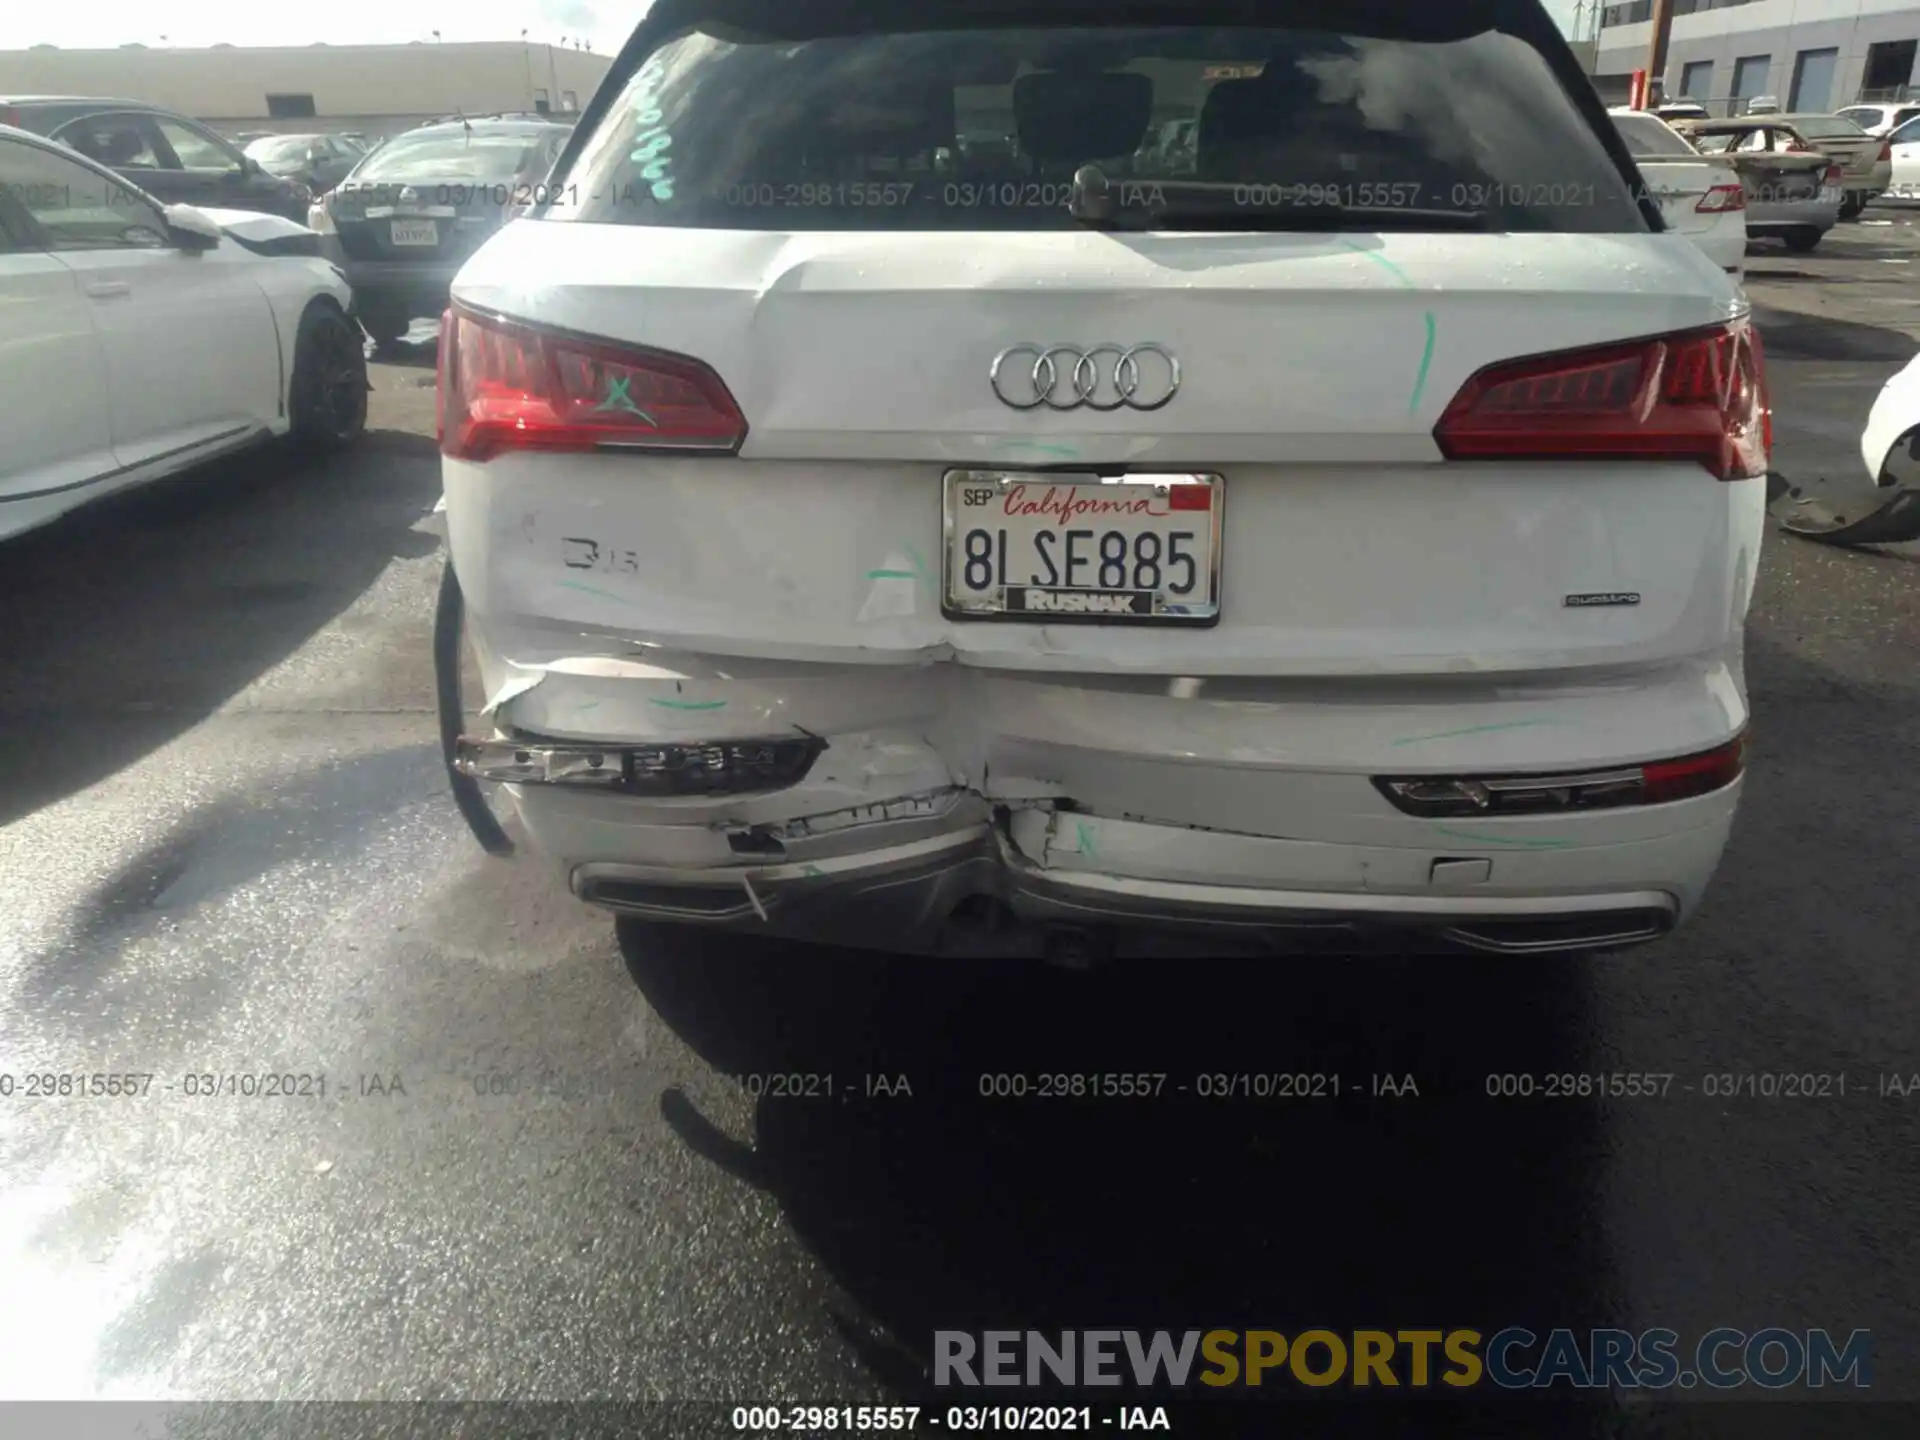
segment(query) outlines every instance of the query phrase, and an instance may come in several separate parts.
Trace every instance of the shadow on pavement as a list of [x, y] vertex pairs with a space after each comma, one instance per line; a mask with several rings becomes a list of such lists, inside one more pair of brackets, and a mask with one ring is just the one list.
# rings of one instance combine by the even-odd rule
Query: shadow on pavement
[[1768, 358], [1832, 361], [1901, 362], [1911, 360], [1920, 346], [1901, 332], [1851, 321], [1815, 316], [1755, 303], [1752, 316], [1761, 333]]
[[440, 484], [436, 450], [431, 437], [376, 430], [354, 449], [321, 462], [306, 462], [270, 446], [99, 503], [0, 547], [0, 605], [8, 619], [0, 655], [0, 746], [8, 761], [0, 781], [0, 825], [95, 783], [196, 724], [264, 672], [294, 652], [366, 589], [393, 558], [424, 555], [439, 542], [410, 528], [433, 504]]
[[[996, 964], [949, 965], [663, 933], [625, 924], [620, 943], [631, 973], [661, 1017], [721, 1072], [834, 1076], [833, 1098], [760, 1100], [751, 1150], [718, 1132], [675, 1090], [663, 1098], [663, 1115], [694, 1151], [776, 1197], [797, 1233], [853, 1302], [840, 1327], [871, 1368], [906, 1403], [1064, 1402], [1063, 1394], [936, 1391], [930, 1380], [936, 1330], [1424, 1328], [1607, 1324], [1608, 1264], [1593, 1211], [1601, 1160], [1595, 1108], [1489, 1098], [1488, 1074], [1578, 1071], [1596, 1066], [1583, 970], [1539, 961], [1202, 964], [1126, 963], [1089, 975]], [[1165, 1076], [1157, 1098], [1039, 1098], [1047, 1075]], [[868, 1096], [866, 1076], [905, 1077], [912, 1095]], [[1275, 1076], [1328, 1076], [1295, 1084], [1320, 1098], [1277, 1098]], [[1418, 1087], [1418, 1097], [1375, 1095], [1376, 1075]], [[1438, 1386], [1444, 1413], [1466, 1420], [1458, 1391]], [[1144, 1399], [1140, 1392], [1089, 1391], [1074, 1402]], [[1265, 1396], [1310, 1394], [1270, 1376]], [[1268, 1098], [1202, 1096], [1247, 1085]], [[1028, 1098], [992, 1096], [1020, 1076]]]

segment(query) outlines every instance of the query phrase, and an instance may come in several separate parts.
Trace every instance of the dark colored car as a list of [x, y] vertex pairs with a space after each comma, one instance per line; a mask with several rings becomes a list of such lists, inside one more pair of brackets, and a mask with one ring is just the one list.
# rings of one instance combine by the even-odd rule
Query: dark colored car
[[109, 98], [0, 96], [0, 122], [52, 138], [124, 176], [135, 186], [163, 202], [273, 214], [304, 223], [312, 196], [306, 186], [270, 173], [229, 141], [190, 118], [142, 102]]
[[260, 136], [246, 146], [244, 154], [275, 175], [304, 184], [316, 195], [323, 194], [338, 184], [366, 156], [369, 147], [344, 136], [319, 133]]
[[360, 320], [375, 341], [388, 345], [404, 336], [415, 318], [438, 317], [447, 304], [451, 279], [470, 255], [517, 212], [540, 199], [541, 187], [570, 133], [570, 127], [533, 118], [470, 118], [433, 123], [392, 137], [371, 153], [314, 208], [309, 223], [322, 232], [323, 251], [348, 275]]

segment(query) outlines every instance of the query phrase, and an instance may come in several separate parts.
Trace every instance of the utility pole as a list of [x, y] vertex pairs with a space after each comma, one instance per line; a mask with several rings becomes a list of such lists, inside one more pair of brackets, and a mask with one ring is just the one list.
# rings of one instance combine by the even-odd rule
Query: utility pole
[[1673, 0], [1652, 0], [1652, 29], [1647, 62], [1648, 106], [1654, 105], [1656, 98], [1665, 101], [1664, 82], [1673, 16]]

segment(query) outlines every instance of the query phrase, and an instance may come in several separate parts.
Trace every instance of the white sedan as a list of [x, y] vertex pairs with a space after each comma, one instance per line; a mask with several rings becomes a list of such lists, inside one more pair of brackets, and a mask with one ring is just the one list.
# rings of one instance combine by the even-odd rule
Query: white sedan
[[1846, 546], [1892, 544], [1920, 539], [1920, 372], [1920, 356], [1887, 381], [1871, 409], [1860, 440], [1864, 471], [1851, 477], [1791, 479], [1782, 475], [1771, 477], [1772, 512], [1783, 528], [1797, 534]]
[[1709, 159], [1663, 119], [1651, 113], [1616, 107], [1609, 112], [1655, 199], [1669, 228], [1687, 236], [1726, 272], [1743, 274], [1747, 242], [1745, 189], [1739, 175], [1724, 162]]
[[112, 173], [59, 144], [0, 125], [0, 314], [6, 315], [0, 370], [0, 539], [41, 526], [82, 504], [278, 435], [320, 451], [351, 443], [365, 427], [367, 380], [362, 337], [348, 315], [352, 295], [343, 277], [319, 256], [312, 232], [279, 217], [163, 205]]

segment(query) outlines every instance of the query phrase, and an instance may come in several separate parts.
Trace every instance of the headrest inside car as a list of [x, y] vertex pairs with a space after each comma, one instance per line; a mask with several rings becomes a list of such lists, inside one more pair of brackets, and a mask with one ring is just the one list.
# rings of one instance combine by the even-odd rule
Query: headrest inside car
[[1021, 76], [1013, 86], [1013, 107], [1019, 141], [1025, 152], [1044, 162], [1077, 164], [1133, 154], [1143, 140], [1153, 112], [1153, 82], [1148, 75], [1129, 72], [1053, 72]]

